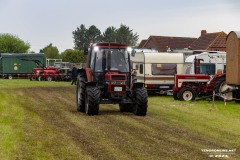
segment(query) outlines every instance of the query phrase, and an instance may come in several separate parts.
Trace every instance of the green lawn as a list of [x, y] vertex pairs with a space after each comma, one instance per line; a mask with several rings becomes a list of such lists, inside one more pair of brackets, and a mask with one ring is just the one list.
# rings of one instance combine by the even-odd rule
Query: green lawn
[[101, 105], [99, 115], [97, 116], [88, 116], [82, 113], [76, 112], [75, 101], [75, 86], [71, 86], [69, 82], [43, 82], [24, 80], [4, 80], [0, 79], [0, 159], [105, 159], [180, 159], [215, 159], [209, 158], [212, 154], [203, 153], [202, 149], [233, 149], [234, 153], [224, 153], [216, 155], [228, 155], [232, 159], [240, 159], [240, 104], [235, 104], [235, 102], [227, 102], [226, 108], [223, 102], [217, 101], [213, 109], [212, 102], [204, 101], [189, 102], [179, 101], [174, 101], [171, 96], [149, 96], [149, 105], [148, 112], [146, 117], [141, 117], [135, 116], [131, 113], [120, 113], [117, 105]]

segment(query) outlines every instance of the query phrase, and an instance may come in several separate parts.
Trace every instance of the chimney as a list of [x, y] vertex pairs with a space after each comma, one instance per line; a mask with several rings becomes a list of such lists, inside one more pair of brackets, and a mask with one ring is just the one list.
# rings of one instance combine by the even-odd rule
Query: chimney
[[206, 30], [201, 30], [201, 36], [205, 35], [207, 32]]

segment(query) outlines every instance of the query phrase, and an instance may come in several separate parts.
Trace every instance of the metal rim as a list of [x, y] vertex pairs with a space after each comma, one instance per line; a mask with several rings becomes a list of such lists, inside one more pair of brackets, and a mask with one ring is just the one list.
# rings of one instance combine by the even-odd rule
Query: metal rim
[[[219, 91], [220, 93], [226, 91], [229, 87], [226, 82], [223, 82], [220, 86]], [[232, 92], [227, 92], [229, 93], [222, 94], [220, 95], [224, 98], [230, 99], [234, 96], [232, 96]]]
[[193, 93], [190, 91], [185, 91], [183, 94], [183, 98], [185, 101], [189, 101], [192, 100], [193, 96]]

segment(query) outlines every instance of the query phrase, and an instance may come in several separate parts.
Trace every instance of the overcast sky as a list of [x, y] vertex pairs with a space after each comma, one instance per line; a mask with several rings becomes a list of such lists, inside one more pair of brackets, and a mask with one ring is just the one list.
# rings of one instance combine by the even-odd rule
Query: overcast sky
[[83, 23], [87, 28], [93, 24], [103, 32], [107, 27], [112, 26], [117, 28], [122, 24], [129, 26], [133, 31], [139, 35], [139, 43], [142, 39], [146, 39], [151, 35], [185, 37], [199, 37], [202, 29], [207, 30], [207, 32], [218, 32], [223, 31], [228, 34], [231, 30], [240, 31], [240, 0], [153, 0], [68, 0], [0, 0], [0, 33], [10, 33], [16, 35], [23, 40], [30, 43], [31, 47], [30, 51], [40, 52], [38, 51], [52, 42], [55, 47], [56, 45], [61, 53], [66, 49], [70, 49], [74, 47], [72, 32]]

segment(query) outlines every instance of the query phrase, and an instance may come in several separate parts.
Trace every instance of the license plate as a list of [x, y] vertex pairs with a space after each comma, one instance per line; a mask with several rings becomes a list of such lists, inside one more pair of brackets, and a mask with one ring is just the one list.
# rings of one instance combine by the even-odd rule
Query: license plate
[[122, 91], [122, 87], [114, 87], [114, 91]]

